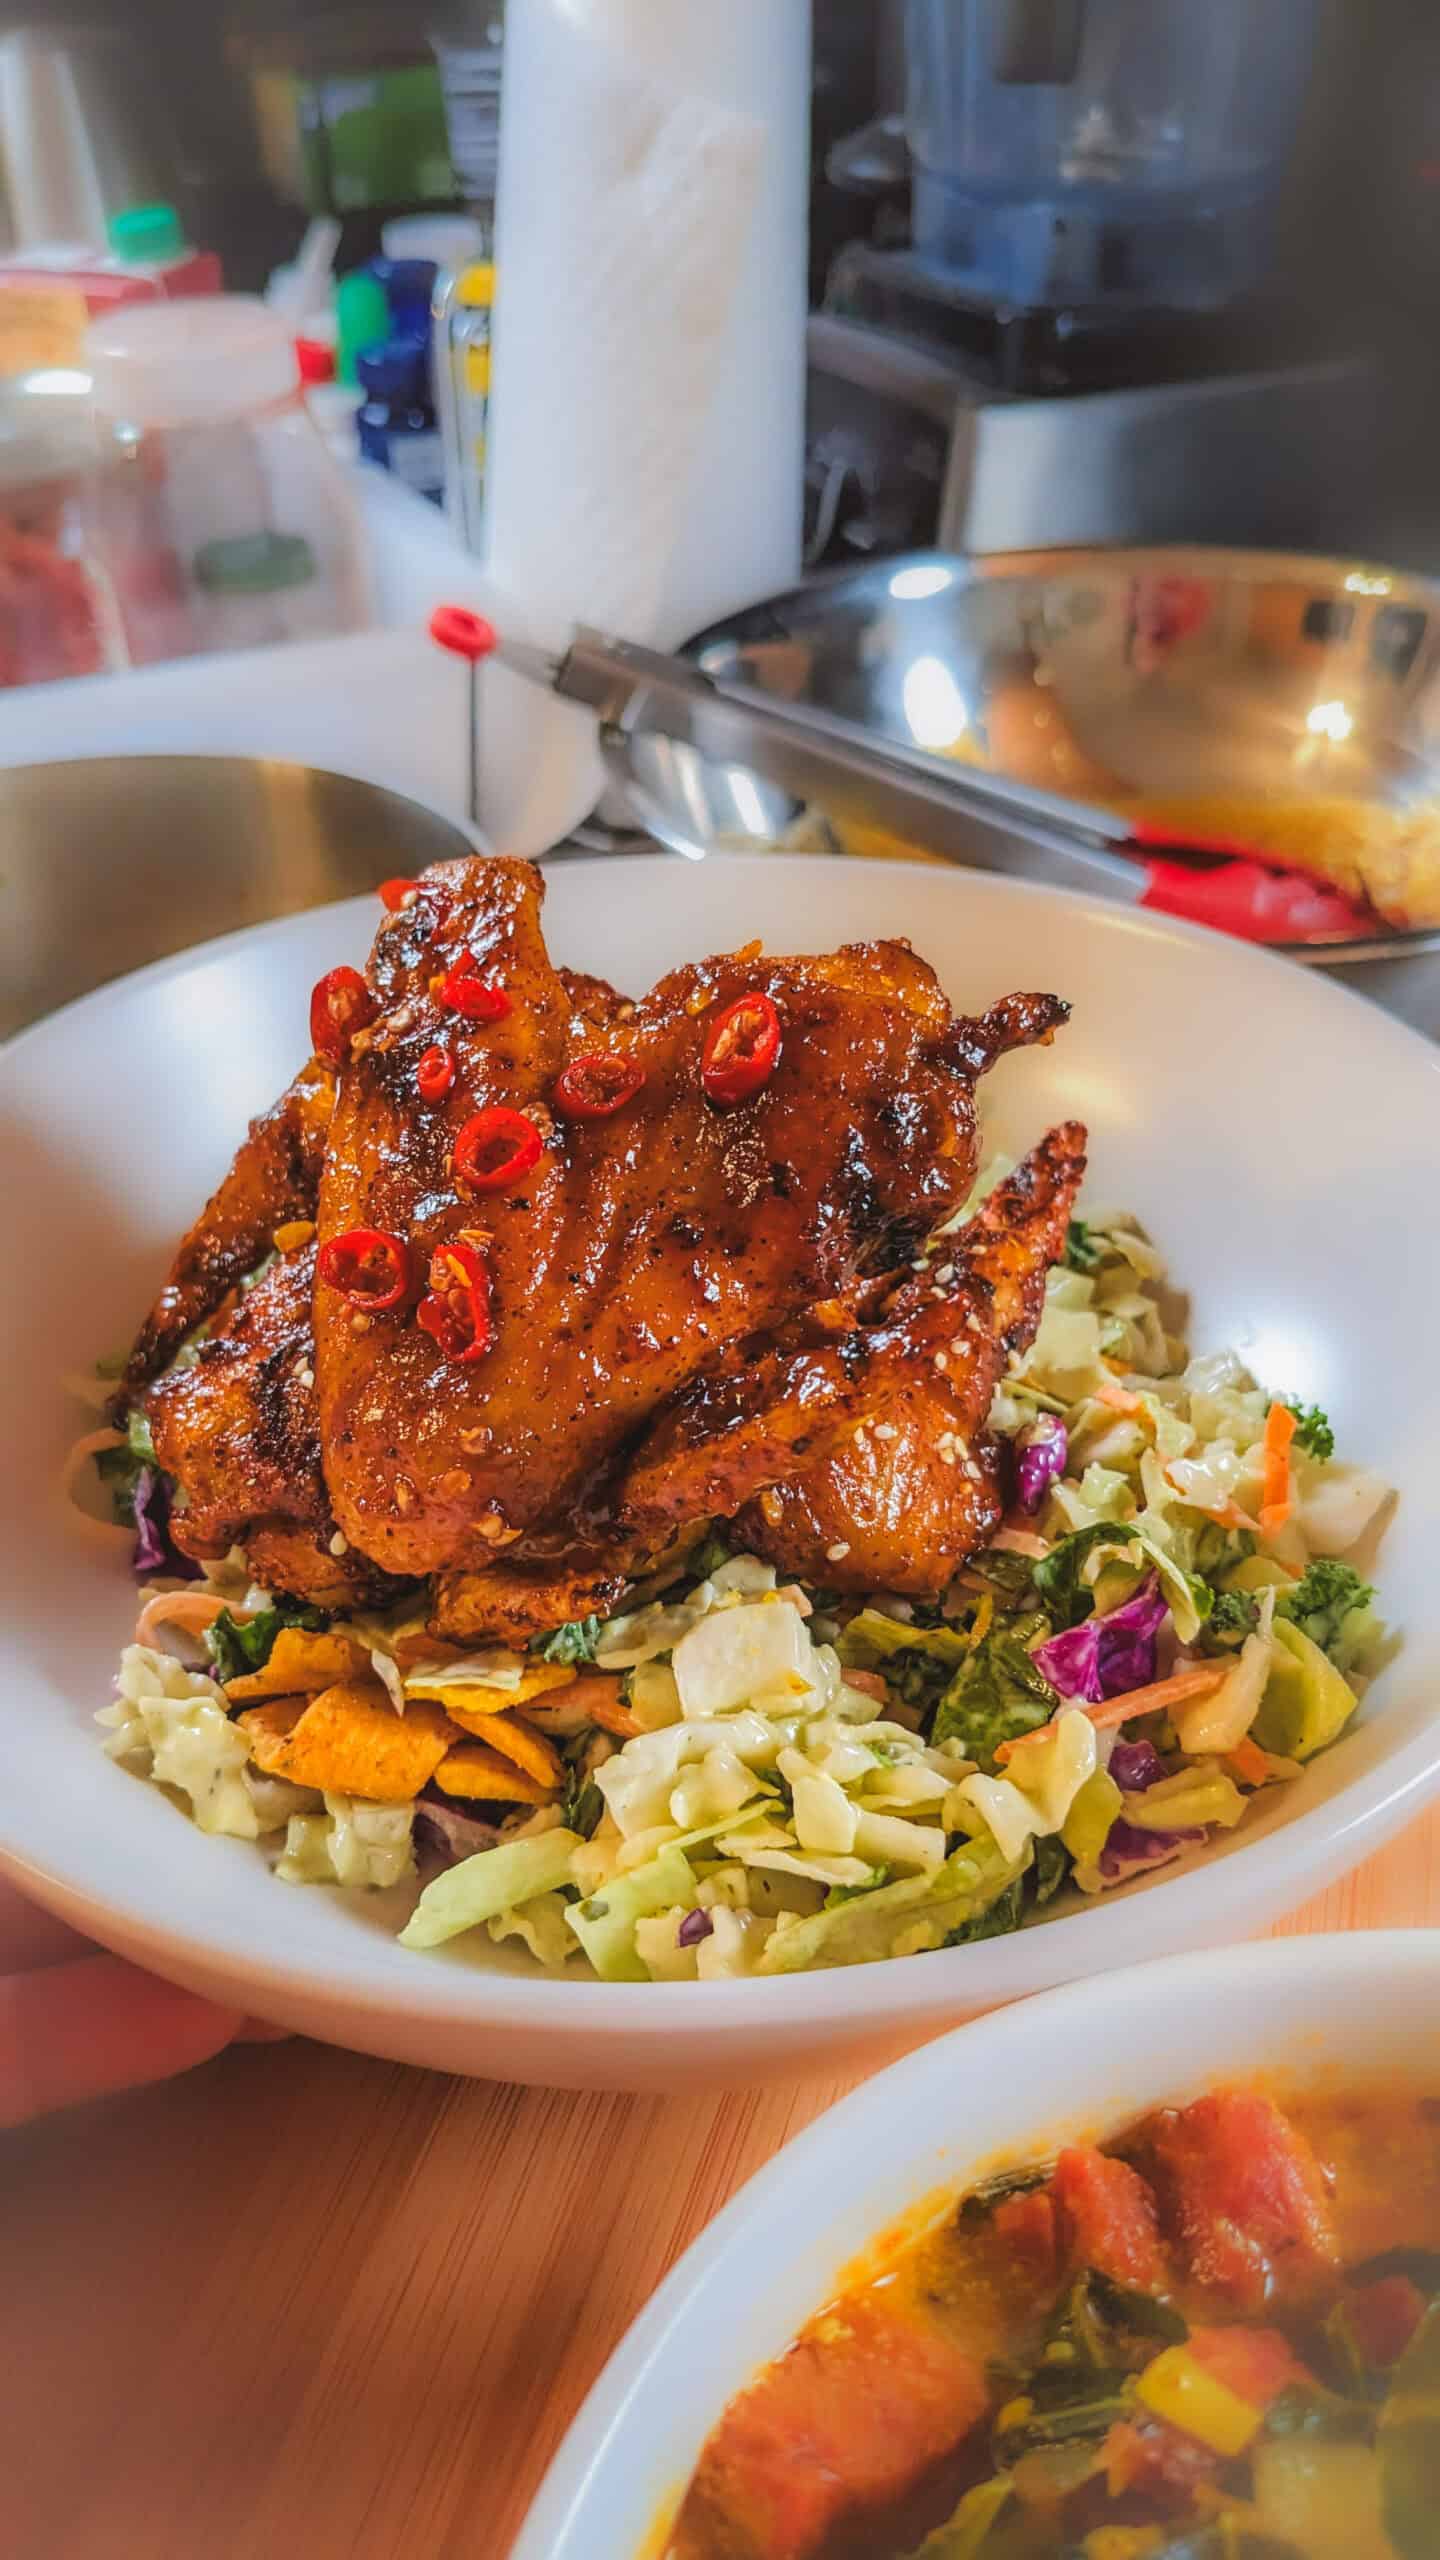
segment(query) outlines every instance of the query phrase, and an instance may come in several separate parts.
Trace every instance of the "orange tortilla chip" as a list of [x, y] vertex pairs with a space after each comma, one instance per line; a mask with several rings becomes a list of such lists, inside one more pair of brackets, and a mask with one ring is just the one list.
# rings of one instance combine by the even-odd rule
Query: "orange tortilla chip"
[[258, 1700], [301, 1692], [318, 1693], [333, 1684], [371, 1678], [371, 1658], [367, 1650], [354, 1639], [338, 1631], [313, 1632], [287, 1627], [277, 1635], [269, 1660], [262, 1669], [226, 1684], [229, 1699]]
[[252, 1760], [268, 1774], [278, 1774], [275, 1764], [275, 1754], [283, 1749], [289, 1735], [305, 1712], [310, 1702], [304, 1695], [274, 1698], [248, 1710], [236, 1719], [250, 1746]]
[[293, 1726], [267, 1747], [261, 1764], [269, 1773], [320, 1791], [352, 1795], [374, 1802], [404, 1802], [413, 1798], [436, 1771], [460, 1735], [441, 1709], [415, 1702], [399, 1717], [384, 1689], [375, 1682], [340, 1682], [309, 1701]]
[[442, 1759], [433, 1773], [438, 1787], [450, 1794], [488, 1800], [540, 1805], [553, 1800], [554, 1787], [535, 1778], [481, 1742], [462, 1741]]
[[454, 1721], [479, 1740], [553, 1791], [563, 1784], [564, 1765], [554, 1747], [519, 1716], [497, 1716], [474, 1712], [452, 1704], [449, 1711]]

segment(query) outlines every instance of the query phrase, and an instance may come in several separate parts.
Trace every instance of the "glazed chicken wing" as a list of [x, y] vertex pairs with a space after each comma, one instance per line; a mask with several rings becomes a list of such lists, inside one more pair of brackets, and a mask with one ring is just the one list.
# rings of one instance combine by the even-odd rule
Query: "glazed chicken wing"
[[[612, 1605], [624, 1583], [700, 1520], [740, 1510], [764, 1549], [905, 1588], [933, 1587], [986, 1531], [996, 1496], [983, 1416], [1009, 1347], [1033, 1320], [1079, 1172], [1080, 1132], [1058, 1131], [954, 1249], [954, 1284], [937, 1290], [909, 1266], [970, 1190], [978, 1158], [975, 1082], [1006, 1050], [1049, 1037], [1067, 1011], [1053, 996], [1010, 996], [978, 1018], [955, 1017], [933, 973], [902, 941], [857, 945], [817, 958], [766, 958], [758, 945], [675, 971], [638, 1002], [551, 963], [540, 929], [541, 879], [528, 864], [476, 858], [432, 870], [380, 929], [366, 974], [372, 1010], [337, 1074], [315, 1060], [252, 1135], [190, 1238], [135, 1350], [131, 1376], [148, 1376], [266, 1252], [283, 1217], [314, 1216], [318, 1249], [294, 1246], [217, 1322], [194, 1364], [161, 1378], [147, 1398], [161, 1463], [180, 1483], [175, 1535], [198, 1556], [242, 1542], [259, 1577], [329, 1604], [432, 1576], [432, 1625], [462, 1641], [509, 1641]], [[779, 1046], [736, 1085], [708, 1064], [717, 1028], [738, 1008]], [[970, 1462], [953, 1470], [930, 1443], [950, 1433]]]
[[276, 1103], [253, 1121], [225, 1179], [179, 1245], [167, 1281], [137, 1337], [124, 1372], [124, 1387], [133, 1394], [167, 1366], [188, 1336], [220, 1306], [227, 1295], [270, 1251], [276, 1226], [313, 1216], [335, 1091], [334, 1070], [313, 1056]]
[[311, 1312], [315, 1256], [313, 1245], [279, 1257], [198, 1347], [194, 1362], [174, 1367], [151, 1387], [145, 1402], [159, 1465], [181, 1482], [185, 1500], [170, 1524], [177, 1545], [196, 1558], [223, 1556], [234, 1543], [243, 1545], [257, 1581], [332, 1609], [377, 1594], [385, 1579], [339, 1541], [323, 1474], [315, 1404]]
[[[604, 1034], [578, 1016], [540, 935], [541, 881], [526, 865], [474, 864], [480, 894], [465, 901], [463, 950], [447, 903], [447, 872], [429, 875], [419, 904], [381, 931], [375, 973], [387, 940], [425, 937], [435, 961], [428, 983], [361, 1035], [342, 1074], [318, 1205], [321, 1241], [364, 1227], [404, 1239], [416, 1288], [452, 1275], [451, 1248], [483, 1262], [493, 1339], [481, 1359], [462, 1361], [406, 1305], [372, 1317], [321, 1285], [316, 1300], [316, 1361], [326, 1476], [343, 1535], [388, 1570], [416, 1576], [490, 1563], [496, 1551], [570, 1525], [626, 1447], [693, 1377], [851, 1286], [859, 1273], [893, 1271], [964, 1195], [976, 1167], [974, 1076], [1000, 1049], [1049, 1032], [1064, 1012], [1051, 998], [1020, 1000], [979, 1024], [957, 1024], [931, 970], [902, 943], [857, 946], [822, 958], [768, 959], [751, 950], [675, 971]], [[740, 998], [773, 1004], [784, 1029], [774, 1072], [739, 1108], [716, 1107], [701, 1078], [706, 1032]], [[542, 1136], [538, 1161], [497, 1192], [478, 1192], [454, 1175], [455, 1140], [477, 1111], [523, 1112]], [[623, 1108], [593, 1118], [556, 1108], [555, 1080], [580, 1051], [625, 1059], [644, 1080]], [[420, 1053], [447, 1041], [460, 1064], [453, 1089], [438, 1105], [421, 1103], [414, 1078]], [[487, 1021], [455, 1014], [443, 978], [459, 964], [496, 998]]]
[[960, 1562], [990, 1538], [1006, 1507], [998, 1444], [983, 1423], [1009, 1357], [1030, 1348], [1043, 1311], [1045, 1274], [1059, 1256], [1084, 1171], [1084, 1131], [1073, 1122], [1055, 1130], [993, 1194], [965, 1228], [934, 1246], [925, 1274], [912, 1275], [891, 1302], [885, 1320], [925, 1318], [926, 1302], [938, 1305], [950, 1338], [916, 1357], [825, 1460], [764, 1489], [739, 1515], [735, 1531], [744, 1547], [774, 1562], [784, 1575], [844, 1590], [893, 1592], [938, 1599]]

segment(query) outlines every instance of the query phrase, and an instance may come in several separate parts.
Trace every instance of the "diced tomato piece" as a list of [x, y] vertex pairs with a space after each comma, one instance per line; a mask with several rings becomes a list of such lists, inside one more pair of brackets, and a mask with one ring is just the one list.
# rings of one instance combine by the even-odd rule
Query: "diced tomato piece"
[[1193, 2329], [1187, 2342], [1190, 2355], [1248, 2406], [1263, 2412], [1291, 2385], [1311, 2379], [1280, 2331], [1265, 2327], [1232, 2325]]
[[1267, 2097], [1242, 2091], [1220, 2091], [1152, 2119], [1147, 2138], [1171, 2225], [1195, 2281], [1218, 2291], [1241, 2310], [1258, 2311], [1273, 2292], [1283, 2297], [1303, 2296], [1336, 2260], [1336, 2246], [1319, 2165], [1307, 2141]]
[[1038, 2282], [1053, 2281], [1058, 2269], [1059, 2245], [1055, 2200], [1047, 2186], [1004, 2198], [995, 2208], [990, 2222], [993, 2235]]
[[1351, 2294], [1347, 2306], [1352, 2331], [1362, 2352], [1370, 2363], [1383, 2369], [1395, 2364], [1406, 2348], [1425, 2311], [1426, 2299], [1408, 2276], [1397, 2274], [1374, 2280]]
[[704, 2536], [724, 2530], [723, 2549], [742, 2560], [808, 2560], [843, 2516], [894, 2499], [961, 2440], [988, 2410], [987, 2386], [981, 2364], [934, 2324], [902, 2319], [879, 2298], [855, 2297], [803, 2338], [731, 2405], [707, 2445], [686, 2504], [678, 2548], [711, 2549]]
[[1166, 2270], [1159, 2237], [1156, 2202], [1148, 2184], [1131, 2166], [1090, 2146], [1076, 2146], [1060, 2152], [1051, 2184], [1055, 2204], [1062, 2256], [1075, 2269], [1088, 2265], [1120, 2282], [1151, 2291], [1165, 2284]]
[[1221, 2458], [1203, 2444], [1158, 2419], [1147, 2418], [1137, 2423], [1121, 2419], [1110, 2426], [1104, 2445], [1107, 2486], [1114, 2499], [1136, 2491], [1168, 2508], [1187, 2509], [1197, 2489], [1215, 2476]]

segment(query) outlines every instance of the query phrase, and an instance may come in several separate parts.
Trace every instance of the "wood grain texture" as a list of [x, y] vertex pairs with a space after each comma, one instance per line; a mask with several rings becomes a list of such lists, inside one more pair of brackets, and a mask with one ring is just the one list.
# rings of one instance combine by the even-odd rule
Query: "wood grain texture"
[[[672, 2261], [740, 2183], [850, 2084], [832, 2081], [682, 2100], [566, 2095], [439, 2078], [295, 2042], [240, 2049], [169, 2087], [91, 2108], [0, 2143], [0, 2242], [5, 2338], [0, 2406], [0, 2548], [25, 2560], [257, 2560], [281, 2550], [312, 2560], [501, 2560], [570, 2416], [616, 2342]], [[1288, 1930], [1440, 1924], [1440, 1810], [1285, 1924]]]

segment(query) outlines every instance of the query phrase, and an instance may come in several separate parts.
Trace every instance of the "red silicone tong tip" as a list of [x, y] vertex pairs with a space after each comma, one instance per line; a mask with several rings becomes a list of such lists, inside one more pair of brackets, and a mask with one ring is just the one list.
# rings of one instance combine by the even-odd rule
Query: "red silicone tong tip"
[[471, 609], [456, 605], [441, 605], [432, 612], [428, 628], [431, 637], [440, 647], [474, 664], [494, 653], [498, 645], [498, 637], [492, 624], [484, 617]]

